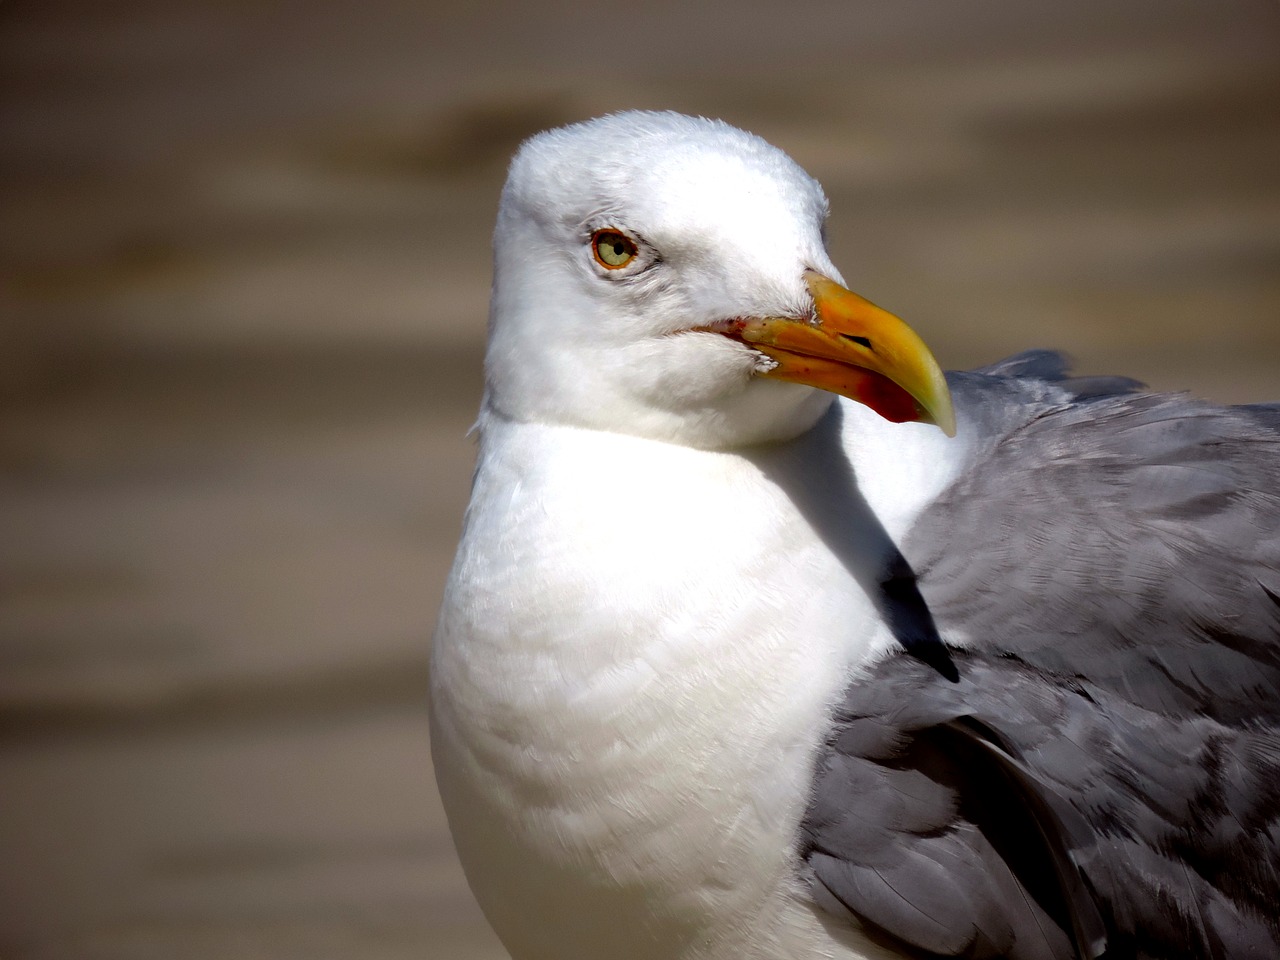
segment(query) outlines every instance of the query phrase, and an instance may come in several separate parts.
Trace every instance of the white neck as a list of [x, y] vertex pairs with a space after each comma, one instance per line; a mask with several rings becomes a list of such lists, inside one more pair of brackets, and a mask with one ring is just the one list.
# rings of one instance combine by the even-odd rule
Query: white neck
[[[513, 423], [487, 414], [471, 510], [439, 625], [433, 660], [433, 741], [441, 785], [469, 880], [515, 960], [584, 960], [607, 956], [647, 960], [809, 957], [797, 945], [830, 941], [793, 892], [794, 829], [804, 810], [811, 763], [831, 704], [853, 671], [894, 644], [859, 582], [875, 565], [886, 535], [868, 508], [843, 510], [835, 530], [814, 531], [833, 520], [818, 511], [830, 482], [858, 483], [846, 464], [835, 419], [794, 444], [722, 454], [592, 430]], [[875, 956], [870, 947], [849, 948], [841, 957]], [[799, 466], [830, 463], [830, 477]]]

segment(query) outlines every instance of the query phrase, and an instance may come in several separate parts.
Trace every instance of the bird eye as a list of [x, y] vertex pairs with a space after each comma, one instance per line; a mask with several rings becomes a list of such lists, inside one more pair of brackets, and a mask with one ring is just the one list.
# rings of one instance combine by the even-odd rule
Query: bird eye
[[638, 249], [634, 241], [619, 231], [608, 229], [596, 230], [592, 237], [592, 252], [597, 262], [606, 269], [615, 270], [628, 266], [638, 256]]

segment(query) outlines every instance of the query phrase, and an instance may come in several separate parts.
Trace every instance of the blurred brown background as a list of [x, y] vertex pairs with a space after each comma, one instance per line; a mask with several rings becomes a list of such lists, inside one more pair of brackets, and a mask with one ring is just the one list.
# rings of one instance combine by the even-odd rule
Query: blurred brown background
[[948, 366], [974, 365], [1029, 346], [1063, 346], [1090, 372], [1119, 372], [1232, 401], [1280, 398], [1280, 6], [1273, 0], [899, 0], [671, 3], [251, 2], [6, 0], [0, 7], [0, 272], [0, 958], [424, 958], [494, 960], [503, 956], [461, 880], [430, 777], [425, 710], [427, 642], [466, 496], [471, 449], [465, 434], [478, 398], [491, 224], [507, 156], [536, 129], [625, 107], [665, 107], [723, 117], [782, 145], [829, 188], [834, 256], [855, 288], [908, 318]]

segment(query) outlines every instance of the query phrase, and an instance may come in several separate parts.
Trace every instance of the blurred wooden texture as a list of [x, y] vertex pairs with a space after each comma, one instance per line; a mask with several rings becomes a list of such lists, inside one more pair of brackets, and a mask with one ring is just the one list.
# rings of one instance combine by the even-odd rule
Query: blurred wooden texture
[[544, 127], [632, 106], [719, 115], [783, 146], [827, 185], [833, 253], [853, 287], [911, 320], [947, 366], [975, 365], [1030, 346], [1066, 347], [1086, 371], [1125, 373], [1228, 401], [1280, 399], [1280, 10], [1266, 0], [953, 3], [945, 0], [784, 5], [753, 1], [586, 8], [580, 4], [134, 2], [105, 4], [12, 0], [0, 7], [0, 273], [0, 955], [9, 958], [501, 958], [457, 867], [430, 774], [425, 703], [428, 638], [466, 497], [488, 286], [488, 238], [506, 160], [521, 138]]

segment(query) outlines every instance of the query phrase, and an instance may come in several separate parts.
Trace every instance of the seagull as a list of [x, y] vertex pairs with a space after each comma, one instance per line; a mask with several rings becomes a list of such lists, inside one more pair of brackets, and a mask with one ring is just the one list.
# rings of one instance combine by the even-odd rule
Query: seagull
[[473, 490], [432, 646], [431, 733], [436, 776], [462, 866], [484, 913], [514, 960], [883, 960], [890, 958], [1280, 958], [1280, 405], [1227, 406], [1149, 392], [1124, 377], [1073, 377], [1059, 354], [1039, 350], [948, 377], [907, 324], [849, 290], [824, 246], [828, 203], [819, 184], [777, 147], [722, 122], [664, 112], [625, 112], [541, 133], [524, 143], [510, 166], [494, 233], [494, 278]]

